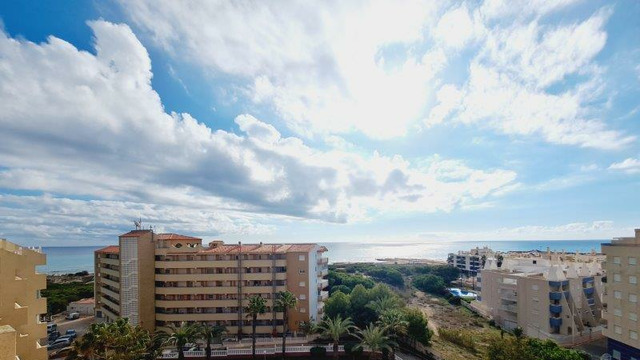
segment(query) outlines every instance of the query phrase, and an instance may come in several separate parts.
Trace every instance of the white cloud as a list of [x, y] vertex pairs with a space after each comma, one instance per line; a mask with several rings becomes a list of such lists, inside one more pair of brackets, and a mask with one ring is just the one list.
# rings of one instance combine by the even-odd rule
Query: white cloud
[[[246, 225], [261, 214], [336, 222], [364, 219], [381, 212], [415, 211], [420, 212], [449, 211], [489, 196], [512, 183], [517, 175], [512, 171], [497, 169], [479, 170], [470, 168], [462, 162], [433, 157], [416, 166], [400, 156], [356, 154], [339, 149], [321, 151], [310, 147], [297, 137], [283, 137], [277, 129], [247, 114], [235, 118], [241, 134], [211, 129], [188, 114], [166, 114], [158, 95], [151, 86], [151, 63], [146, 50], [127, 26], [97, 21], [88, 23], [95, 32], [96, 55], [78, 50], [69, 43], [54, 37], [41, 44], [15, 40], [0, 32], [0, 121], [0, 187], [16, 190], [33, 190], [56, 194], [56, 198], [45, 200], [62, 208], [95, 213], [93, 205], [111, 208], [155, 206], [164, 214], [175, 213], [201, 221], [219, 232], [263, 231], [263, 227]], [[2, 197], [0, 206], [9, 207], [8, 202], [34, 203], [43, 199], [36, 197], [14, 198]], [[127, 221], [136, 214], [114, 210], [105, 222]], [[154, 223], [176, 226], [175, 221], [158, 215]], [[70, 200], [64, 196], [90, 200]]]
[[[487, 34], [483, 49], [470, 63], [468, 81], [460, 88], [450, 84], [443, 85], [437, 92], [437, 102], [424, 122], [428, 126], [442, 122], [446, 119], [467, 124], [477, 124], [509, 135], [526, 136], [541, 136], [543, 140], [551, 143], [605, 149], [619, 149], [634, 141], [635, 137], [608, 128], [605, 122], [592, 115], [591, 103], [598, 94], [602, 93], [603, 78], [598, 67], [593, 64], [593, 59], [603, 48], [607, 37], [603, 28], [610, 11], [601, 10], [588, 19], [578, 24], [545, 27], [538, 25], [536, 21], [523, 25], [518, 23], [505, 28], [492, 28]], [[588, 81], [580, 82], [563, 90], [551, 92], [546, 90], [549, 85], [561, 82], [566, 76], [577, 73], [591, 77]]]
[[[228, 74], [236, 77], [250, 99], [256, 103], [272, 106], [293, 130], [306, 136], [333, 134], [358, 131], [375, 138], [388, 138], [404, 135], [410, 125], [422, 117], [432, 86], [431, 81], [447, 61], [441, 50], [418, 51], [418, 46], [423, 41], [426, 24], [434, 21], [439, 9], [431, 2], [409, 1], [397, 4], [381, 1], [361, 3], [290, 3], [286, 5], [264, 2], [213, 3], [209, 2], [186, 3], [171, 1], [126, 2], [121, 3], [134, 22], [148, 33], [155, 42], [181, 60], [185, 59], [200, 65], [213, 74]], [[394, 55], [399, 51], [403, 52], [401, 58]]]
[[441, 16], [434, 30], [433, 36], [439, 41], [443, 43], [445, 47], [459, 50], [463, 48], [470, 42], [476, 38], [483, 36], [485, 29], [482, 23], [478, 20], [473, 19], [466, 4], [463, 4], [450, 10]]
[[628, 158], [620, 162], [614, 163], [609, 166], [609, 170], [615, 170], [624, 172], [630, 174], [640, 173], [640, 160], [633, 158]]

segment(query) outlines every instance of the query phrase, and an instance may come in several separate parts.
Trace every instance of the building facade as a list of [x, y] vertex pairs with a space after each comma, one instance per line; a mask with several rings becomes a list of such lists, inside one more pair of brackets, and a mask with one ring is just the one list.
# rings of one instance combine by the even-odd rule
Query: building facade
[[486, 259], [495, 257], [496, 253], [486, 246], [485, 247], [472, 249], [469, 251], [460, 251], [457, 253], [449, 253], [447, 261], [449, 265], [460, 269], [462, 273], [468, 276], [476, 276], [484, 264], [483, 263]]
[[526, 336], [544, 339], [551, 339], [561, 344], [570, 344], [601, 336], [603, 325], [602, 316], [603, 304], [602, 300], [603, 286], [602, 282], [603, 272], [599, 262], [567, 262], [538, 258], [507, 258], [502, 261], [501, 267], [497, 266], [495, 258], [488, 260], [478, 279], [481, 288], [478, 306], [480, 310], [491, 317], [502, 327], [506, 329], [522, 328]]
[[638, 315], [640, 311], [638, 300], [640, 293], [638, 286], [638, 279], [640, 275], [638, 264], [640, 257], [640, 229], [636, 229], [634, 237], [615, 238], [609, 243], [602, 244], [602, 251], [606, 256], [606, 267], [607, 275], [606, 290], [604, 298], [606, 309], [604, 317], [608, 323], [604, 333], [607, 338], [608, 352], [615, 359], [640, 359], [640, 326], [638, 322]]
[[46, 299], [40, 296], [40, 291], [46, 288], [46, 275], [36, 272], [36, 266], [45, 265], [46, 261], [45, 255], [37, 249], [31, 249], [22, 247], [0, 238], [0, 359], [23, 360], [47, 360], [46, 342], [44, 347], [39, 342], [47, 337], [46, 322], [40, 321], [47, 311]]
[[211, 325], [224, 325], [229, 334], [247, 335], [251, 333], [251, 322], [245, 311], [249, 297], [259, 295], [266, 299], [268, 312], [258, 317], [257, 332], [261, 334], [274, 334], [283, 332], [283, 313], [276, 311], [273, 305], [278, 292], [290, 291], [298, 298], [298, 305], [289, 312], [289, 328], [295, 332], [301, 322], [316, 321], [323, 315], [324, 302], [328, 297], [328, 259], [323, 256], [326, 248], [313, 244], [244, 244], [230, 245], [216, 240], [204, 247], [200, 238], [174, 234], [157, 234], [149, 230], [135, 230], [119, 237], [119, 246], [110, 246], [95, 252], [95, 264], [96, 284], [95, 288], [96, 316], [107, 321], [112, 321], [119, 317], [128, 317], [131, 322], [153, 331], [157, 327], [178, 325], [182, 322], [205, 322]]

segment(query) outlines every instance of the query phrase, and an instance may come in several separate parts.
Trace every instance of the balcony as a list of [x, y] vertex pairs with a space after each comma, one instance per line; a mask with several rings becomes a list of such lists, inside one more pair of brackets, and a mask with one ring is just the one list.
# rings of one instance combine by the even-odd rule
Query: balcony
[[100, 258], [100, 261], [101, 263], [115, 266], [119, 266], [120, 264], [119, 259], [106, 258], [106, 257], [104, 258]]
[[562, 324], [562, 318], [557, 318], [551, 317], [550, 320], [550, 326], [553, 327], [557, 328], [561, 326]]
[[328, 299], [329, 295], [328, 296], [328, 291], [320, 291], [318, 294], [318, 301], [326, 301]]
[[562, 307], [563, 306], [559, 305], [550, 304], [549, 307], [550, 312], [555, 314], [559, 314], [562, 313]]
[[318, 277], [324, 277], [328, 275], [328, 268], [323, 268], [319, 270], [318, 271]]
[[328, 264], [328, 258], [326, 257], [319, 257], [317, 261], [317, 264], [320, 265], [324, 265]]
[[99, 269], [100, 273], [120, 278], [120, 274], [119, 271], [114, 270], [102, 267]]
[[119, 301], [120, 299], [120, 298], [119, 294], [104, 287], [100, 287], [100, 292], [111, 297], [112, 298]]
[[328, 279], [323, 279], [318, 281], [318, 289], [324, 289], [328, 287], [329, 286], [329, 282]]
[[120, 284], [117, 282], [103, 277], [103, 278], [100, 279], [100, 282], [104, 284], [118, 289], [120, 288]]
[[120, 307], [119, 304], [117, 304], [111, 301], [105, 297], [103, 296], [100, 297], [100, 302], [114, 310], [118, 312], [120, 311]]
[[594, 288], [592, 287], [588, 288], [585, 288], [584, 291], [585, 295], [590, 296], [588, 295], [593, 295], [594, 293]]
[[516, 305], [502, 305], [500, 308], [500, 309], [508, 312], [515, 313], [517, 314], [518, 310]]

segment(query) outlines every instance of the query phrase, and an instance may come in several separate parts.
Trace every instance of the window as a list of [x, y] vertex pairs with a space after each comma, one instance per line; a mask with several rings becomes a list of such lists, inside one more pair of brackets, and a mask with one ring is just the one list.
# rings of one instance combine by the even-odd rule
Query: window
[[622, 312], [621, 309], [616, 309], [618, 308], [614, 309], [614, 315], [620, 317], [622, 316]]
[[621, 264], [621, 260], [620, 257], [616, 256], [614, 257], [613, 258], [613, 263], [616, 264]]
[[298, 310], [302, 313], [306, 313], [306, 308], [301, 308]]
[[301, 287], [305, 287], [306, 286], [306, 282], [302, 281], [300, 282], [299, 283], [300, 288]]
[[612, 354], [613, 359], [618, 360], [620, 360], [621, 359], [621, 355], [620, 351], [616, 350], [614, 350], [613, 349]]
[[637, 321], [637, 313], [629, 313], [629, 319], [633, 321]]
[[637, 295], [635, 294], [629, 294], [629, 301], [633, 303], [636, 303], [637, 301]]
[[304, 269], [299, 269], [299, 274], [305, 274], [306, 272], [306, 270]]
[[637, 265], [637, 258], [635, 257], [629, 257], [628, 260], [628, 264], [631, 265]]
[[617, 299], [622, 299], [622, 292], [620, 291], [614, 291], [614, 298]]
[[621, 280], [621, 275], [617, 273], [615, 273], [614, 276], [614, 282], [620, 282]]
[[305, 255], [299, 255], [299, 261], [305, 261], [306, 258]]
[[306, 300], [306, 296], [305, 294], [301, 294], [299, 297], [300, 300]]
[[539, 290], [539, 286], [537, 284], [533, 284], [535, 285], [532, 285], [532, 290], [536, 290], [535, 291]]
[[637, 277], [635, 276], [629, 276], [629, 283], [632, 284], [637, 284]]
[[629, 334], [630, 339], [636, 340], [638, 339], [638, 335], [636, 331], [631, 330], [630, 329]]
[[617, 334], [622, 334], [622, 328], [620, 326], [616, 325], [614, 325], [614, 332]]

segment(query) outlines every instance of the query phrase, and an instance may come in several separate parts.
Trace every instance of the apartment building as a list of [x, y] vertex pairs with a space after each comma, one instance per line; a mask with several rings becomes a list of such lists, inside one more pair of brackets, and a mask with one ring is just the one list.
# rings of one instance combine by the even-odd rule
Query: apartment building
[[604, 300], [606, 307], [604, 314], [607, 326], [603, 333], [607, 338], [608, 353], [615, 359], [640, 359], [640, 326], [638, 322], [638, 315], [640, 311], [638, 300], [640, 293], [638, 282], [640, 275], [638, 264], [640, 257], [640, 229], [635, 229], [635, 237], [626, 237], [613, 239], [610, 243], [602, 244], [602, 251], [606, 256], [605, 266], [607, 274], [606, 290]]
[[491, 249], [486, 246], [482, 248], [477, 247], [468, 251], [460, 251], [457, 253], [449, 253], [447, 261], [449, 265], [460, 269], [462, 273], [468, 276], [476, 276], [483, 266], [483, 263], [486, 259], [495, 257], [496, 253]]
[[522, 328], [527, 336], [544, 339], [551, 339], [561, 344], [570, 344], [601, 336], [602, 328], [602, 314], [603, 304], [601, 296], [603, 292], [602, 278], [604, 273], [599, 262], [595, 261], [588, 262], [560, 261], [556, 258], [552, 259], [530, 257], [528, 258], [505, 258], [499, 268], [495, 259], [488, 259], [478, 278], [481, 290], [478, 303], [474, 304], [480, 311], [493, 318], [497, 324], [506, 329]]
[[40, 346], [40, 340], [47, 338], [46, 323], [39, 321], [47, 311], [46, 299], [40, 296], [40, 291], [46, 288], [46, 275], [37, 273], [36, 266], [46, 264], [46, 256], [38, 249], [22, 247], [0, 238], [0, 360], [42, 360], [47, 359], [46, 346]]
[[200, 238], [174, 234], [157, 234], [150, 230], [135, 230], [119, 236], [119, 245], [106, 247], [95, 252], [95, 264], [96, 284], [95, 288], [96, 316], [107, 321], [112, 321], [119, 317], [128, 317], [133, 324], [138, 324], [150, 330], [172, 324], [178, 325], [182, 322], [206, 322], [212, 325], [224, 325], [229, 334], [247, 335], [251, 333], [251, 322], [244, 311], [251, 296], [260, 295], [267, 300], [268, 312], [258, 317], [257, 332], [263, 334], [274, 334], [283, 332], [283, 314], [273, 307], [276, 295], [282, 291], [290, 291], [298, 298], [298, 306], [289, 313], [289, 328], [295, 332], [301, 322], [315, 321], [322, 317], [325, 301], [328, 297], [328, 259], [322, 255], [328, 250], [315, 244], [226, 244], [221, 241], [213, 241], [204, 247]]

